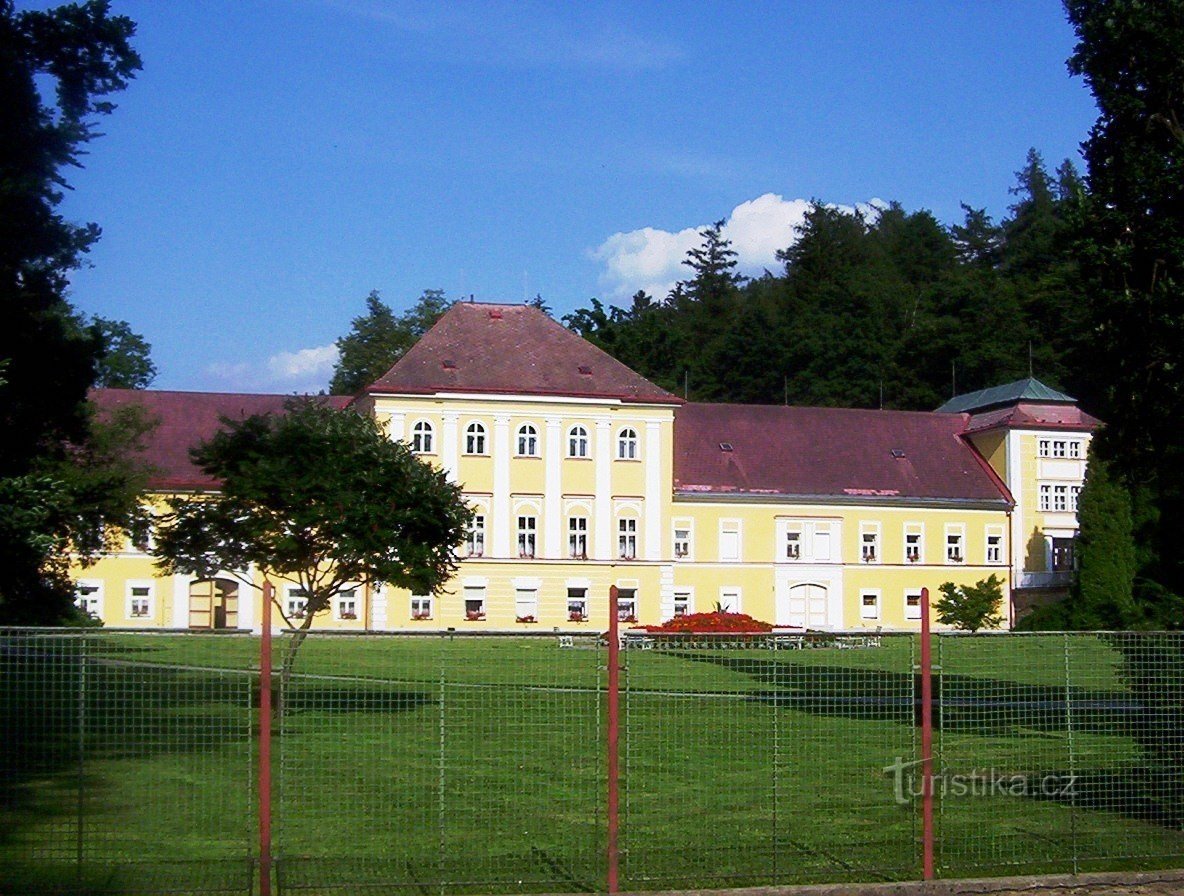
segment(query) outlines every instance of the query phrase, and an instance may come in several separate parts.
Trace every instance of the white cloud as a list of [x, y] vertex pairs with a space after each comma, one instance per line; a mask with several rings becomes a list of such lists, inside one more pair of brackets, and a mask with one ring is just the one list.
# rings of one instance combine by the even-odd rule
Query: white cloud
[[260, 363], [240, 362], [215, 362], [205, 366], [204, 373], [217, 388], [229, 391], [299, 393], [313, 393], [327, 389], [339, 351], [333, 343], [294, 351], [282, 351], [272, 355]]
[[[678, 281], [688, 278], [691, 270], [683, 264], [687, 251], [700, 244], [699, 230], [708, 225], [704, 224], [673, 232], [649, 227], [611, 235], [591, 253], [591, 257], [605, 266], [599, 278], [605, 297], [616, 302], [627, 299], [640, 289], [659, 299], [664, 298]], [[759, 276], [765, 269], [777, 270], [780, 266], [775, 253], [792, 245], [796, 238], [795, 228], [802, 223], [811, 203], [804, 199], [787, 200], [775, 193], [767, 193], [735, 207], [726, 219], [723, 234], [737, 253], [737, 269], [746, 276]], [[848, 211], [858, 210], [870, 215], [885, 205], [881, 200], [873, 199], [855, 206], [835, 206]]]

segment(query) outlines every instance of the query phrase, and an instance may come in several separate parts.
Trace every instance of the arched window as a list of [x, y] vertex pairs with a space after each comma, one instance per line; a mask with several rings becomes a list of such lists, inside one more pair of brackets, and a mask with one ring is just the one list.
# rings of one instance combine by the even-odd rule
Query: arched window
[[432, 453], [433, 449], [433, 429], [431, 424], [426, 421], [417, 421], [412, 428], [412, 434], [411, 447], [413, 452], [425, 454]]
[[623, 460], [636, 460], [639, 456], [639, 445], [637, 432], [631, 428], [623, 428], [618, 435], [617, 448], [617, 458]]
[[484, 425], [479, 422], [474, 422], [469, 424], [466, 430], [466, 442], [465, 453], [471, 455], [482, 455], [486, 453], [486, 431]]
[[571, 428], [568, 435], [568, 457], [575, 458], [585, 458], [589, 457], [589, 439], [587, 429], [581, 425], [576, 425]]
[[538, 435], [536, 427], [531, 424], [524, 424], [518, 428], [517, 439], [517, 454], [520, 456], [537, 457], [539, 455], [538, 444]]

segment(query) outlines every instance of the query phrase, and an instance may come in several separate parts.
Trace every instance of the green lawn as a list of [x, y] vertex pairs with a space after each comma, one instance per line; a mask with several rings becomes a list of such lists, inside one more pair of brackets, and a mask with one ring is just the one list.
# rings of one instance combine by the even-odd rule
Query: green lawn
[[[605, 652], [592, 639], [561, 648], [558, 638], [312, 637], [301, 647], [274, 737], [275, 846], [280, 884], [291, 890], [383, 891], [397, 885], [438, 892], [573, 891], [603, 889], [605, 837]], [[887, 766], [917, 757], [912, 699], [916, 639], [885, 637], [878, 648], [782, 650], [669, 646], [624, 653], [621, 731], [621, 871], [623, 888], [732, 886], [824, 880], [901, 879], [920, 875], [916, 803], [897, 804]], [[89, 892], [208, 890], [245, 891], [256, 838], [253, 776], [257, 640], [235, 636], [193, 637], [100, 633], [78, 640], [0, 637], [0, 892], [28, 890], [32, 881]], [[935, 744], [943, 781], [991, 770], [1032, 778], [1073, 773], [1080, 783], [1073, 799], [995, 793], [939, 799], [939, 868], [942, 876], [1180, 864], [1184, 837], [1147, 796], [1147, 761], [1134, 738], [1121, 654], [1103, 638], [940, 638], [937, 651], [943, 716]]]

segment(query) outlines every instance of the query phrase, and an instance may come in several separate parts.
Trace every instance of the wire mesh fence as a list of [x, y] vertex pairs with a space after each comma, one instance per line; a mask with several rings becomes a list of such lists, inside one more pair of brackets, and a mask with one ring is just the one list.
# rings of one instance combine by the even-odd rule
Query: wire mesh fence
[[[560, 634], [481, 636], [446, 632], [423, 635], [309, 635], [295, 651], [290, 674], [275, 673], [272, 744], [275, 881], [279, 892], [573, 892], [606, 890], [608, 653], [603, 637]], [[920, 877], [918, 637], [914, 634], [658, 635], [627, 632], [620, 655], [620, 888], [624, 890], [915, 878]], [[244, 635], [0, 630], [0, 893], [250, 892], [259, 886], [253, 849], [260, 800], [255, 792], [259, 639]], [[1184, 634], [934, 636], [936, 839], [939, 876], [1166, 867], [1184, 859]], [[272, 645], [278, 671], [296, 641], [285, 632]]]
[[0, 892], [250, 893], [254, 871], [251, 853], [254, 677], [249, 669], [255, 643], [249, 637], [2, 629], [0, 641]]

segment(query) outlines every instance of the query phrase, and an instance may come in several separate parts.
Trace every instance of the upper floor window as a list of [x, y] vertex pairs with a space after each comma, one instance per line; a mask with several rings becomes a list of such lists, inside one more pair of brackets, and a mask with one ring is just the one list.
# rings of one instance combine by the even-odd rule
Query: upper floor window
[[413, 425], [412, 432], [411, 449], [416, 453], [428, 454], [433, 452], [433, 438], [434, 434], [432, 425], [426, 421], [418, 421]]
[[880, 558], [879, 551], [880, 534], [878, 524], [861, 525], [861, 560], [865, 563], [878, 563]]
[[1001, 527], [988, 527], [986, 533], [986, 559], [987, 563], [998, 563], [1002, 562], [1002, 550], [1003, 536]]
[[617, 443], [617, 458], [623, 460], [636, 460], [639, 456], [639, 445], [637, 432], [631, 428], [624, 428], [619, 432]]
[[675, 526], [674, 530], [673, 545], [674, 557], [677, 559], [685, 558], [690, 555], [691, 541], [691, 529], [687, 526]]
[[947, 530], [946, 537], [946, 559], [948, 563], [960, 563], [964, 562], [965, 556], [964, 544], [965, 538], [964, 533], [960, 531]]
[[736, 561], [740, 560], [741, 542], [740, 522], [736, 520], [719, 521], [719, 561]]
[[920, 562], [922, 555], [922, 540], [923, 532], [919, 524], [906, 524], [905, 535], [905, 561], [911, 563], [916, 563]]
[[588, 518], [580, 516], [569, 517], [569, 556], [573, 559], [587, 559], [587, 546]]
[[517, 437], [517, 455], [527, 457], [535, 457], [539, 456], [538, 434], [536, 427], [531, 424], [524, 424], [518, 428]]
[[802, 541], [802, 534], [800, 530], [787, 530], [785, 534], [785, 541], [784, 546], [786, 560], [797, 560], [801, 559]]
[[1069, 493], [1068, 497], [1069, 503], [1069, 509], [1074, 512], [1077, 512], [1078, 508], [1079, 499], [1082, 487], [1077, 485], [1071, 485], [1069, 488]]
[[519, 515], [518, 520], [517, 532], [518, 536], [518, 550], [520, 558], [534, 558], [536, 553], [536, 543], [537, 521], [534, 516], [526, 515]]
[[1045, 439], [1040, 439], [1038, 442], [1038, 456], [1043, 458], [1052, 456], [1051, 440]]
[[476, 513], [471, 519], [467, 535], [468, 557], [482, 557], [485, 549], [485, 515]]
[[569, 430], [568, 439], [568, 457], [575, 458], [585, 458], [589, 457], [589, 438], [587, 429], [581, 425], [576, 425]]
[[1079, 440], [1068, 441], [1068, 455], [1070, 458], [1079, 459], [1082, 455], [1082, 444]]
[[1081, 440], [1049, 439], [1039, 439], [1038, 444], [1038, 456], [1044, 458], [1080, 458], [1082, 446]]
[[637, 554], [637, 519], [632, 517], [624, 517], [618, 520], [618, 555], [620, 559], [634, 559]]
[[469, 424], [466, 430], [466, 434], [465, 453], [471, 455], [484, 455], [486, 452], [486, 431], [484, 425], [479, 422], [474, 422]]

